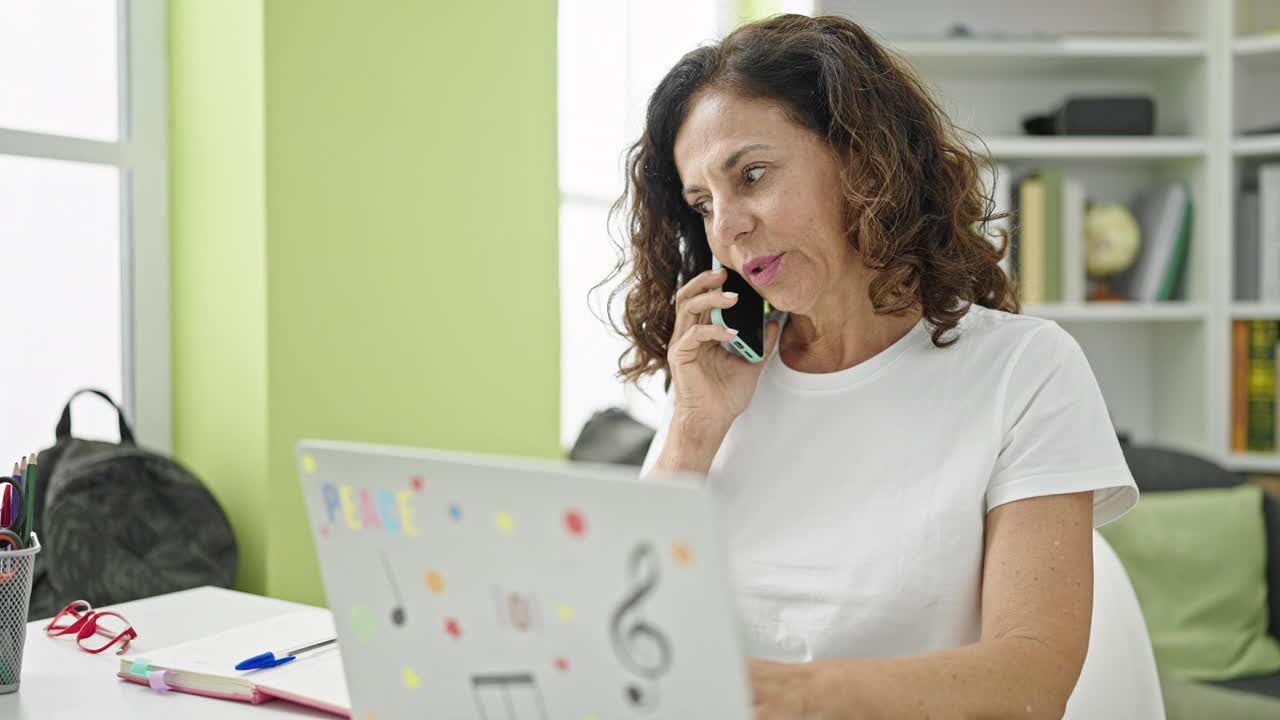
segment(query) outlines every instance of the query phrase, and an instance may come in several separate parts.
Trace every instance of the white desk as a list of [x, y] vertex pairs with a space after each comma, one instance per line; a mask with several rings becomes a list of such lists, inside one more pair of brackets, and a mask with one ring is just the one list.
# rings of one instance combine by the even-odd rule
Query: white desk
[[[7, 720], [94, 720], [98, 718], [212, 720], [322, 718], [332, 720], [335, 716], [281, 701], [258, 705], [206, 698], [178, 692], [156, 692], [145, 686], [118, 680], [119, 657], [111, 650], [97, 656], [79, 650], [73, 637], [48, 638], [42, 630], [47, 620], [28, 623], [20, 691], [0, 696], [0, 718]], [[209, 586], [98, 609], [115, 609], [132, 623], [139, 636], [130, 646], [130, 654], [144, 655], [149, 651], [289, 612], [303, 605]]]

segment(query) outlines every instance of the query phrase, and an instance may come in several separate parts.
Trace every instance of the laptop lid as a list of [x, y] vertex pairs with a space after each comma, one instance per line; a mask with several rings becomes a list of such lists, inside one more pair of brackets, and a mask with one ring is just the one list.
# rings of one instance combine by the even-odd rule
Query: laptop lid
[[305, 440], [297, 448], [298, 469], [329, 606], [333, 611], [355, 718], [427, 717], [538, 720], [675, 717], [750, 718], [751, 710], [745, 660], [712, 498], [697, 478], [640, 479], [622, 468]]

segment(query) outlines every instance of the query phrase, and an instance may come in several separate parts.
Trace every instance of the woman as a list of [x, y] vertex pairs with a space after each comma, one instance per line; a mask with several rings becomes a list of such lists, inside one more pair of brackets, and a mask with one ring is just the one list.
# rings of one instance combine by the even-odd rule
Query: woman
[[[978, 181], [978, 162], [911, 72], [845, 18], [784, 16], [741, 27], [718, 44], [689, 52], [664, 78], [650, 99], [644, 135], [630, 150], [627, 197], [631, 264], [624, 282], [626, 334], [632, 345], [621, 372], [631, 382], [661, 370], [670, 380], [667, 414], [645, 468], [705, 474], [720, 501], [749, 644], [757, 718], [932, 717], [1061, 717], [1088, 649], [1093, 576], [1092, 529], [1125, 513], [1138, 498], [1091, 369], [1075, 340], [1052, 322], [1020, 316], [1014, 292], [980, 226], [992, 218]], [[710, 309], [731, 307], [738, 298], [718, 291], [727, 275], [709, 271], [712, 254], [747, 279], [787, 321], [769, 323], [766, 361], [752, 365], [721, 348], [733, 333], [708, 322]]]

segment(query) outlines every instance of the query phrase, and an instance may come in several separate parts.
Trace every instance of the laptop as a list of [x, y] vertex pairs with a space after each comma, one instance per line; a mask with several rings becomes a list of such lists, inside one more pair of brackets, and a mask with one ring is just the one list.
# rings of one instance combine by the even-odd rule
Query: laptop
[[334, 616], [354, 718], [423, 718], [499, 720], [611, 720], [630, 718], [751, 718], [751, 705], [743, 643], [710, 491], [695, 477], [638, 480], [637, 473], [617, 467], [317, 441], [302, 441], [296, 459], [328, 603]]

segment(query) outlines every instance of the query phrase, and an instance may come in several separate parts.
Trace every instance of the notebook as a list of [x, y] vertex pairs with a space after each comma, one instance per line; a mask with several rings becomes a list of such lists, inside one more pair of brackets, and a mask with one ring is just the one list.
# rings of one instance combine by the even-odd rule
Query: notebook
[[268, 669], [240, 671], [233, 669], [237, 663], [266, 650], [335, 636], [335, 629], [331, 613], [318, 609], [287, 614], [173, 646], [121, 658], [118, 678], [150, 686], [158, 690], [173, 690], [216, 698], [260, 704], [278, 698], [346, 717], [352, 713], [338, 645], [300, 655], [292, 662]]

